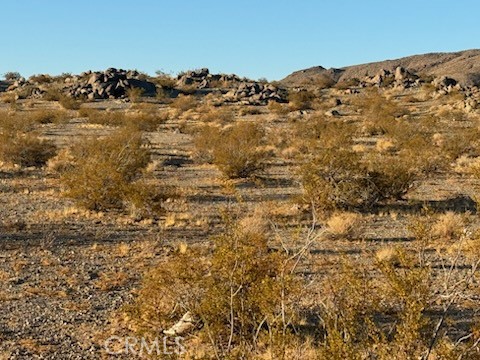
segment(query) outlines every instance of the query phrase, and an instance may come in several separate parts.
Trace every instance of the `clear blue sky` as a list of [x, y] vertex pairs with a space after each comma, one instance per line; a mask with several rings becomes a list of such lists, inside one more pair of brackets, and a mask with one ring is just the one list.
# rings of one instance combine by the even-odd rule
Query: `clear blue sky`
[[280, 79], [293, 71], [312, 66], [337, 67], [422, 53], [480, 48], [480, 0], [324, 0], [110, 0], [1, 0], [0, 45], [1, 53], [0, 74], [10, 71], [19, 71], [24, 77], [36, 73], [59, 74], [63, 72], [78, 73], [87, 69], [100, 70], [110, 67], [137, 69], [152, 74], [157, 70], [173, 73], [192, 68], [207, 67], [213, 72], [235, 73], [252, 78], [266, 77], [270, 80]]

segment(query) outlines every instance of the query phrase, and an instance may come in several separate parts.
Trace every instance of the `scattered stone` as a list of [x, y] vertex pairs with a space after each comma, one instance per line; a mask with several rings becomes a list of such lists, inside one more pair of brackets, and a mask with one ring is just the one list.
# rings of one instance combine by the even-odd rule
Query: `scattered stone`
[[329, 110], [324, 113], [326, 116], [331, 117], [335, 117], [340, 116], [340, 114], [337, 110], [333, 109], [331, 110]]
[[180, 336], [187, 333], [192, 330], [195, 326], [195, 322], [193, 317], [191, 313], [187, 311], [183, 316], [178, 322], [168, 329], [163, 331], [164, 334], [170, 336]]

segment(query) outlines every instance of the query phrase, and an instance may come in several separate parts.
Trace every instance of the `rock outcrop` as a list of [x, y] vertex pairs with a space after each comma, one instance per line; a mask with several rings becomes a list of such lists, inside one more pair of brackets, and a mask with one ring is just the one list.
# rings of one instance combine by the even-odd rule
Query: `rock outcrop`
[[361, 80], [366, 76], [373, 77], [383, 70], [387, 70], [396, 76], [396, 69], [400, 68], [407, 69], [414, 74], [425, 76], [436, 77], [446, 76], [455, 79], [462, 87], [480, 86], [480, 49], [449, 53], [434, 53], [411, 56], [394, 60], [388, 60], [371, 63], [350, 66], [338, 69], [328, 69], [318, 66], [294, 72], [281, 81], [282, 86], [294, 87], [309, 83], [309, 79], [313, 79], [327, 76], [335, 82], [346, 82], [353, 79]]
[[233, 89], [226, 94], [225, 97], [227, 101], [236, 102], [242, 102], [254, 105], [264, 105], [268, 103], [268, 101], [283, 102], [287, 102], [287, 92], [284, 90], [270, 84], [263, 84], [256, 82], [249, 83], [241, 83], [237, 88]]
[[72, 97], [85, 97], [90, 100], [97, 99], [122, 98], [126, 97], [128, 90], [134, 88], [141, 89], [144, 96], [153, 96], [157, 93], [155, 84], [142, 78], [142, 75], [136, 71], [118, 70], [114, 68], [110, 68], [103, 72], [86, 72], [74, 77], [65, 79], [66, 87], [66, 94]]
[[198, 89], [215, 88], [220, 85], [223, 87], [231, 87], [238, 83], [242, 82], [242, 79], [236, 75], [218, 74], [211, 74], [208, 68], [204, 68], [186, 72], [179, 75], [178, 74], [176, 86], [181, 88], [187, 86], [192, 86]]

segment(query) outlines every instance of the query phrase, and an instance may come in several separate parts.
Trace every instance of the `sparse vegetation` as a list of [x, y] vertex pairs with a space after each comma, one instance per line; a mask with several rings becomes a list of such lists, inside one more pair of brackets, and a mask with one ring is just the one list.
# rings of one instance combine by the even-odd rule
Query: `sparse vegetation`
[[[437, 77], [419, 81], [405, 72], [373, 74], [327, 86], [312, 83], [289, 89], [290, 103], [285, 103], [284, 83], [263, 87], [233, 75], [209, 74], [203, 68], [178, 80], [161, 73], [156, 80], [136, 71], [111, 69], [79, 75], [41, 76], [38, 82], [0, 82], [2, 98], [0, 113], [0, 243], [3, 254], [0, 263], [0, 300], [9, 311], [0, 313], [0, 323], [7, 325], [6, 341], [0, 343], [0, 357], [44, 358], [104, 356], [105, 339], [163, 338], [168, 347], [180, 335], [186, 354], [170, 354], [167, 358], [206, 359], [324, 359], [430, 360], [477, 359], [480, 347], [478, 314], [480, 249], [479, 215], [480, 143], [478, 92], [475, 88], [443, 84]], [[142, 98], [124, 92], [131, 86], [123, 78], [154, 81], [169, 99]], [[349, 79], [348, 71], [313, 68], [297, 77], [321, 74]], [[26, 321], [36, 326], [29, 339], [20, 339]], [[42, 345], [52, 332], [59, 341]], [[122, 340], [112, 344], [112, 350], [125, 347]]]
[[248, 122], [240, 122], [232, 126], [221, 131], [212, 126], [205, 127], [198, 132], [195, 137], [195, 143], [199, 156], [207, 161], [210, 160], [229, 178], [245, 178], [264, 168], [268, 154], [262, 147], [263, 143], [264, 131], [259, 125]]
[[111, 135], [103, 138], [94, 139], [78, 144], [72, 149], [73, 163], [61, 176], [61, 181], [65, 189], [65, 195], [72, 199], [84, 208], [92, 210], [125, 209], [132, 203], [137, 207], [141, 206], [146, 209], [158, 210], [159, 203], [163, 198], [164, 193], [149, 186], [141, 180], [142, 171], [149, 163], [148, 151], [143, 147], [142, 133], [131, 128], [124, 128]]
[[50, 141], [40, 138], [34, 131], [34, 126], [32, 120], [28, 117], [14, 114], [0, 113], [0, 160], [4, 162], [28, 167], [33, 166], [39, 167], [44, 165], [49, 159], [55, 155], [56, 151], [56, 146]]

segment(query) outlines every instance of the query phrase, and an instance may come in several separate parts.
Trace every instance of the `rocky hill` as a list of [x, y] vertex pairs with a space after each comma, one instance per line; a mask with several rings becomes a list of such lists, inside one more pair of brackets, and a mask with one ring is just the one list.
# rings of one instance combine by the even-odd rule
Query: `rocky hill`
[[393, 60], [388, 60], [377, 62], [351, 66], [337, 69], [334, 68], [328, 69], [318, 66], [294, 72], [279, 82], [286, 86], [299, 86], [311, 84], [318, 82], [326, 83], [331, 82], [341, 82], [353, 79], [362, 79], [367, 76], [373, 76], [385, 70], [392, 72], [399, 67], [405, 68], [410, 72], [422, 76], [428, 76], [439, 77], [446, 76], [454, 79], [463, 86], [476, 86], [480, 85], [480, 50], [476, 49], [450, 53], [433, 53], [411, 56]]

